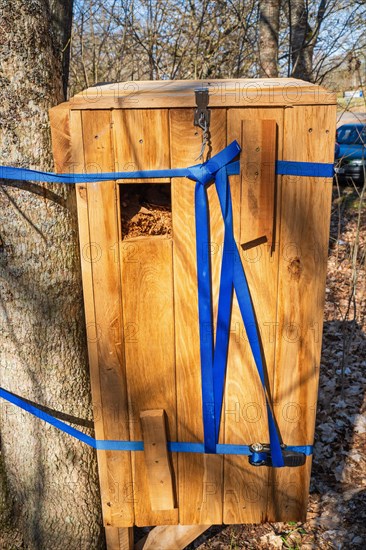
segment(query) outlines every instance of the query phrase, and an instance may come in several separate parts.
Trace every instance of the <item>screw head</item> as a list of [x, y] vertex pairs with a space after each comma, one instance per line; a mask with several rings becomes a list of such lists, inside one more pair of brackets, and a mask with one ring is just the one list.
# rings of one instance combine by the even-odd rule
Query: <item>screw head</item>
[[255, 444], [251, 444], [253, 445], [251, 446], [254, 452], [259, 452], [263, 450], [263, 445], [260, 443], [253, 443]]

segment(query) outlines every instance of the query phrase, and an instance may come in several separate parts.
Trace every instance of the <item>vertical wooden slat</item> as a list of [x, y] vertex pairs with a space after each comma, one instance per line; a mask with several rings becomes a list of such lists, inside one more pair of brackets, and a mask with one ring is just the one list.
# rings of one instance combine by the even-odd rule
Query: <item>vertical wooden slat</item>
[[208, 529], [208, 525], [183, 525], [163, 526], [158, 526], [151, 530], [148, 535], [139, 541], [135, 546], [135, 550], [183, 550], [192, 542]]
[[134, 546], [133, 533], [133, 528], [127, 528], [105, 527], [107, 550], [133, 550]]
[[[122, 344], [123, 332], [119, 258], [116, 254], [118, 240], [117, 195], [115, 182], [88, 184], [87, 190], [90, 245], [89, 251], [83, 250], [83, 254], [89, 255], [93, 281], [96, 335], [99, 371], [91, 369], [91, 376], [97, 378], [94, 383], [100, 386], [100, 398], [103, 412], [104, 438], [115, 440], [129, 440], [126, 376]], [[99, 451], [98, 454], [106, 456], [108, 475], [108, 486], [101, 478], [101, 492], [104, 512], [110, 508], [104, 515], [106, 524], [117, 527], [132, 526], [134, 521], [131, 493], [132, 484], [130, 453], [125, 451]], [[114, 162], [111, 135], [110, 111], [84, 111], [82, 115], [83, 139], [86, 170], [90, 172], [100, 171], [114, 171]]]
[[[77, 184], [76, 189], [76, 195], [81, 265], [85, 316], [92, 397], [93, 402], [95, 435], [97, 439], [105, 439], [105, 434], [103, 420], [103, 413], [99, 371], [98, 349], [97, 345], [98, 331], [95, 315], [92, 269], [93, 248], [91, 247], [89, 231], [87, 184]], [[70, 129], [72, 137], [72, 153], [71, 157], [72, 163], [68, 168], [65, 164], [65, 171], [73, 171], [81, 173], [85, 170], [85, 163], [81, 111], [70, 111]], [[111, 501], [108, 478], [107, 454], [98, 450], [98, 468], [102, 497], [103, 520], [107, 524], [112, 524], [111, 507], [106, 504]]]
[[[172, 242], [164, 238], [154, 237], [149, 239], [143, 238], [119, 242], [123, 291], [124, 322], [126, 329], [125, 345], [127, 378], [129, 390], [129, 401], [131, 436], [134, 440], [142, 440], [142, 435], [139, 418], [139, 412], [146, 409], [163, 408], [166, 412], [167, 418], [168, 438], [176, 438], [176, 404], [174, 346], [174, 328], [172, 278]], [[112, 112], [113, 132], [113, 142], [115, 153], [115, 170], [160, 169], [169, 167], [170, 163], [168, 120], [168, 110], [118, 110]], [[134, 481], [134, 502], [137, 524], [142, 525], [171, 524], [177, 522], [177, 510], [165, 511], [153, 511], [150, 505], [148, 479], [143, 453], [133, 453], [132, 458]], [[148, 180], [128, 180], [128, 184], [137, 181], [148, 184]], [[174, 471], [176, 476], [176, 455], [172, 459]], [[176, 478], [173, 483], [176, 489]]]
[[[274, 397], [279, 425], [285, 443], [289, 445], [313, 444], [321, 346], [326, 268], [328, 246], [332, 180], [328, 178], [284, 177], [282, 189], [281, 257], [279, 269], [278, 316], [279, 335], [276, 356], [276, 367]], [[334, 158], [335, 106], [303, 106], [285, 110], [284, 159], [300, 161], [332, 163]], [[275, 470], [271, 472], [273, 483], [273, 499], [269, 515], [273, 521], [305, 520], [306, 514], [311, 464], [309, 457], [305, 466], [299, 468]]]
[[[176, 354], [178, 424], [178, 441], [203, 442], [201, 387], [197, 291], [194, 198], [194, 182], [186, 179], [173, 179], [172, 186], [173, 246]], [[222, 523], [222, 456], [180, 453], [179, 458], [179, 523], [184, 524], [202, 523], [200, 524]], [[170, 135], [172, 167], [182, 167], [197, 163], [197, 159], [201, 146], [201, 131], [193, 127], [193, 109], [170, 110]], [[226, 114], [224, 110], [212, 111], [211, 125], [212, 145], [212, 155], [221, 150], [226, 144]], [[213, 247], [222, 245], [222, 228], [217, 221], [220, 215], [218, 201], [210, 203], [210, 211], [213, 222], [211, 238]], [[217, 278], [219, 254], [212, 255], [213, 271]], [[217, 286], [213, 291], [215, 303], [217, 300]]]
[[[87, 190], [85, 185], [79, 183], [76, 187], [76, 199], [77, 203], [82, 273], [85, 317], [87, 329], [87, 335], [89, 363], [91, 371], [91, 382], [94, 411], [94, 426], [97, 439], [104, 439], [103, 418], [101, 403], [98, 370], [98, 361], [96, 340], [94, 302], [92, 283], [91, 262], [86, 260], [90, 247], [87, 202]], [[82, 135], [81, 113], [77, 111], [69, 112], [67, 103], [62, 105], [50, 111], [53, 151], [57, 173], [80, 172], [84, 171], [84, 151]], [[108, 550], [133, 550], [133, 532], [131, 528], [106, 527], [106, 540]], [[100, 453], [98, 459], [99, 477], [107, 492], [108, 482], [107, 463], [105, 453]], [[103, 507], [103, 516], [106, 523], [111, 523], [110, 507]], [[73, 136], [71, 147], [70, 130]]]
[[73, 154], [71, 146], [70, 127], [70, 107], [68, 101], [53, 108], [49, 111], [50, 124], [52, 140], [52, 148], [55, 170], [58, 173], [65, 173], [69, 171], [72, 166], [73, 160]]
[[[140, 411], [157, 408], [166, 410], [168, 439], [176, 440], [176, 399], [175, 376], [172, 259], [172, 240], [159, 237], [129, 239], [127, 247], [121, 242], [123, 301], [125, 332], [125, 350], [129, 397], [131, 436], [132, 440], [142, 440], [142, 433], [139, 418]], [[178, 523], [178, 510], [152, 510], [150, 502], [148, 475], [144, 454], [136, 451], [133, 455], [134, 501], [136, 524], [141, 526], [148, 525], [173, 524]], [[173, 457], [173, 466], [176, 471], [176, 457]]]
[[[114, 129], [115, 167], [115, 171], [130, 171], [139, 170], [162, 169], [168, 168], [170, 164], [168, 115], [168, 109], [153, 109], [125, 110], [121, 109], [112, 111], [112, 118]], [[122, 179], [121, 182], [133, 183], [142, 181], [133, 179], [127, 180]], [[165, 178], [159, 182], [169, 182], [169, 179]], [[142, 180], [145, 184], [149, 180]]]
[[150, 498], [151, 510], [171, 510], [175, 508], [175, 499], [172, 475], [172, 471], [167, 446], [167, 439], [165, 421], [165, 413], [162, 408], [157, 410], [149, 410], [140, 412], [140, 416], [144, 445], [144, 454]]
[[[282, 158], [283, 109], [249, 109], [229, 109], [228, 114], [228, 141], [236, 139], [241, 143], [241, 192], [239, 197], [233, 180], [232, 187], [235, 194], [233, 203], [235, 230], [235, 237], [238, 243], [253, 302], [262, 339], [263, 353], [270, 383], [273, 378], [274, 368], [278, 257], [278, 242], [274, 249], [272, 243], [262, 241], [245, 250], [240, 245], [255, 241], [269, 231], [272, 239], [273, 210], [277, 211], [276, 223], [278, 227], [279, 219], [278, 203], [275, 208], [268, 207], [274, 201], [273, 180], [266, 180], [267, 163], [273, 163], [273, 142], [263, 149], [263, 138], [274, 139], [273, 124], [277, 124], [278, 132], [277, 158]], [[225, 442], [235, 444], [250, 444], [256, 442], [268, 442], [267, 418], [263, 393], [236, 299], [234, 297], [226, 385], [225, 418]], [[225, 456], [225, 480], [224, 523], [248, 523], [265, 521], [266, 517], [268, 486], [268, 469], [251, 467], [246, 456]], [[275, 121], [270, 123], [272, 131], [265, 136], [263, 120]], [[267, 213], [265, 217], [261, 211], [261, 203]], [[273, 186], [268, 189], [269, 197], [266, 196], [266, 185]], [[252, 179], [258, 171], [254, 186]], [[254, 170], [247, 168], [255, 164]]]
[[243, 224], [243, 237], [247, 250], [249, 243], [256, 241], [265, 241], [272, 246], [273, 231], [275, 220], [275, 171], [276, 149], [276, 120], [261, 120], [261, 116], [255, 118], [242, 120], [242, 137], [243, 151], [241, 155], [241, 165], [243, 186], [242, 191], [242, 205], [245, 209]]

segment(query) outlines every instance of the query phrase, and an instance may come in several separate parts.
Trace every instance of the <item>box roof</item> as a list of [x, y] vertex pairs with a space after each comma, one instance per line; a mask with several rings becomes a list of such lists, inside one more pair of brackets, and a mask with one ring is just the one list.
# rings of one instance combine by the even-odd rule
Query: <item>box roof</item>
[[138, 81], [98, 84], [75, 95], [70, 101], [70, 109], [108, 109], [173, 108], [192, 107], [196, 106], [195, 91], [206, 87], [209, 91], [209, 107], [272, 106], [282, 106], [324, 104], [336, 104], [336, 95], [317, 85], [304, 81], [291, 78], [282, 78], [274, 79], [264, 78], [260, 79], [183, 80]]

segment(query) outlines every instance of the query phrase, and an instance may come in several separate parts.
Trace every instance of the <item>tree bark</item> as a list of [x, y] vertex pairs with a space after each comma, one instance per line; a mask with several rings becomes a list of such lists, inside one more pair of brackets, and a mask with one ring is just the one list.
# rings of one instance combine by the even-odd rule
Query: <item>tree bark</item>
[[309, 24], [307, 2], [304, 0], [290, 0], [289, 4], [290, 8], [290, 42], [292, 67], [291, 76], [311, 82], [313, 65], [313, 43], [311, 34], [312, 30]]
[[63, 93], [65, 99], [67, 96], [69, 74], [70, 54], [73, 8], [73, 0], [63, 1], [65, 0], [49, 0], [51, 20], [52, 43], [53, 43], [55, 55], [61, 60], [62, 68], [62, 75]]
[[[21, 181], [0, 185], [0, 385], [6, 389], [51, 409], [71, 415], [86, 425], [91, 422], [92, 414], [88, 375], [76, 219], [74, 187], [54, 184], [29, 184], [24, 191]], [[6, 491], [0, 497], [10, 497], [3, 507], [23, 536], [25, 548], [30, 550], [101, 549], [104, 545], [95, 454], [92, 449], [3, 401], [0, 406], [1, 436], [1, 458], [4, 466]], [[65, 61], [60, 53], [60, 43], [65, 44], [63, 21], [70, 21], [71, 2], [50, 2], [46, 0], [0, 0], [0, 57], [0, 163], [47, 170], [53, 168], [47, 110], [64, 99], [62, 72]], [[65, 7], [58, 14], [56, 32], [54, 14], [49, 7], [56, 5]]]
[[260, 3], [259, 39], [259, 50], [260, 72], [260, 77], [278, 77], [278, 46], [279, 26], [280, 4], [280, 0], [262, 0]]

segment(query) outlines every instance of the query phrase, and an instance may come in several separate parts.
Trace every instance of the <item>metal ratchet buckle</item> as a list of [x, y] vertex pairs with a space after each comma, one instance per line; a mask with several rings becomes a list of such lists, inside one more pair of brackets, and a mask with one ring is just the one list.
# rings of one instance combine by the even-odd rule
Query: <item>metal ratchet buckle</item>
[[[272, 461], [270, 445], [265, 443], [253, 443], [249, 448], [252, 454], [249, 457], [249, 463], [254, 466], [267, 466], [272, 467]], [[298, 467], [304, 465], [306, 461], [306, 455], [303, 453], [291, 450], [288, 450], [286, 445], [281, 444], [282, 454], [284, 461], [284, 467]], [[260, 457], [255, 457], [256, 454], [262, 454], [266, 456]]]

